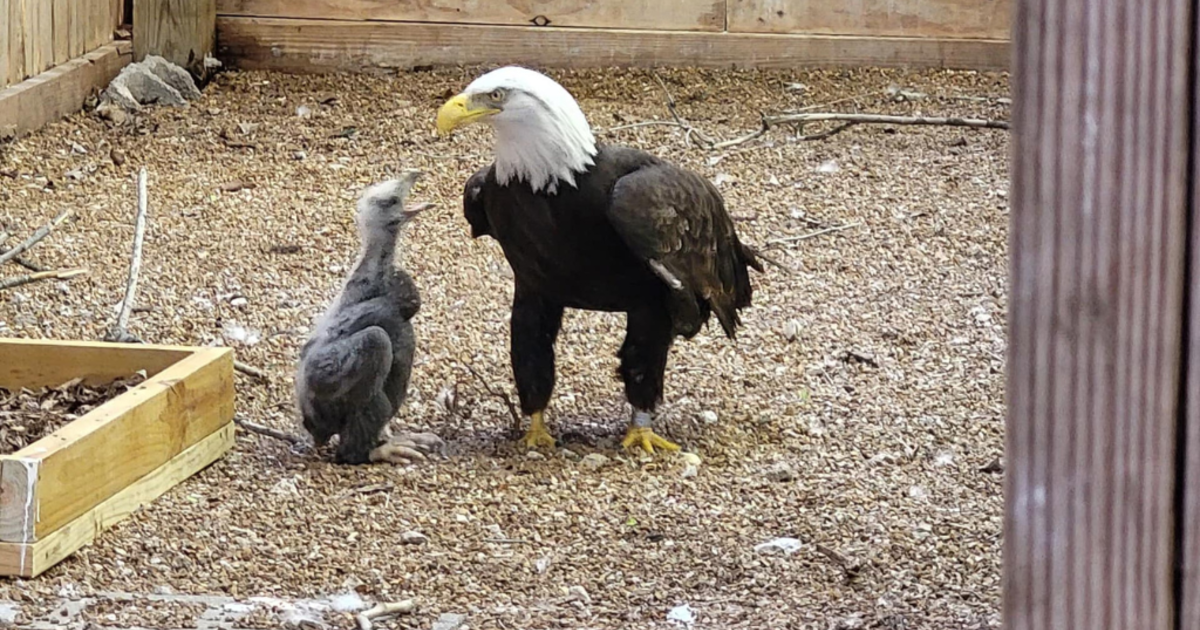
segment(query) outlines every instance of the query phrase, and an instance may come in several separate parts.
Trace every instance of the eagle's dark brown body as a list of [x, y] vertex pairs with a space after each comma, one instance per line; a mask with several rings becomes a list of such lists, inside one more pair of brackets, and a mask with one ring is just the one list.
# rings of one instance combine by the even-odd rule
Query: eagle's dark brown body
[[[464, 211], [474, 237], [488, 235], [498, 240], [515, 275], [511, 347], [514, 372], [524, 414], [545, 409], [554, 383], [554, 345], [564, 308], [628, 312], [627, 336], [619, 354], [627, 397], [636, 409], [651, 411], [661, 399], [667, 355], [675, 335], [692, 338], [715, 312], [728, 336], [733, 337], [739, 322], [737, 311], [750, 305], [752, 292], [747, 267], [763, 270], [751, 249], [741, 244], [718, 191], [706, 179], [636, 149], [601, 145], [593, 167], [576, 177], [576, 187], [560, 182], [556, 194], [535, 193], [526, 182], [497, 183], [492, 165], [470, 177], [464, 191]], [[656, 260], [684, 285], [674, 291], [648, 264]]]

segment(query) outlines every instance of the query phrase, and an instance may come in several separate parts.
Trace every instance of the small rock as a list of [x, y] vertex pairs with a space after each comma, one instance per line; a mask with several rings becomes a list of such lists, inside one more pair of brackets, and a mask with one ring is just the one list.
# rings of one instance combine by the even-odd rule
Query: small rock
[[309, 106], [305, 105], [300, 105], [296, 110], [297, 116], [304, 119], [311, 118], [313, 111]]
[[417, 545], [426, 544], [429, 540], [427, 536], [420, 532], [416, 531], [409, 531], [401, 534], [401, 542], [404, 544]]
[[164, 82], [173, 88], [184, 98], [188, 100], [199, 98], [201, 94], [190, 74], [185, 70], [160, 56], [148, 55], [140, 64]]
[[568, 590], [568, 597], [570, 597], [572, 601], [579, 601], [586, 605], [590, 605], [592, 601], [587, 591], [582, 586], [576, 585], [570, 587]]
[[236, 192], [241, 190], [246, 187], [244, 183], [240, 181], [234, 181], [222, 185], [220, 189], [225, 192]]
[[95, 113], [101, 120], [106, 120], [116, 125], [124, 124], [128, 118], [125, 110], [118, 105], [108, 102], [103, 102], [96, 108]]
[[73, 169], [66, 172], [65, 175], [66, 177], [75, 181], [80, 181], [84, 179], [86, 175], [82, 170], [78, 169]]
[[563, 458], [568, 459], [574, 461], [578, 461], [581, 459], [579, 454], [567, 448], [560, 449], [560, 454]]
[[110, 150], [110, 159], [114, 165], [118, 166], [122, 166], [126, 162], [126, 158], [123, 152], [118, 149], [114, 148]]
[[88, 153], [87, 149], [78, 143], [70, 140], [69, 144], [72, 153], [83, 155], [85, 155]]
[[668, 621], [674, 622], [685, 626], [689, 628], [695, 623], [695, 615], [693, 610], [686, 604], [684, 604], [673, 608], [668, 612], [666, 617]]
[[681, 452], [680, 457], [685, 463], [690, 465], [699, 466], [702, 462], [702, 460], [697, 454], [689, 452]]
[[986, 465], [980, 468], [981, 472], [992, 474], [1005, 472], [1005, 464], [1003, 458], [997, 457]]
[[249, 135], [255, 132], [260, 127], [260, 123], [253, 123], [241, 122], [237, 125], [240, 132], [244, 135]]
[[965, 147], [968, 143], [965, 137], [960, 136], [954, 140], [949, 143], [949, 147]]
[[301, 150], [296, 150], [298, 151], [293, 152], [292, 156], [294, 160], [301, 161], [306, 159], [307, 155], [305, 151]]
[[783, 327], [782, 333], [786, 340], [790, 342], [794, 341], [798, 338], [800, 331], [800, 324], [797, 320], [793, 319], [786, 322]]
[[797, 477], [795, 470], [788, 464], [784, 462], [779, 462], [764, 470], [764, 476], [769, 480], [775, 482], [789, 482], [795, 480]]
[[591, 453], [584, 457], [580, 462], [580, 466], [588, 470], [595, 471], [606, 465], [610, 460], [608, 457], [600, 453]]
[[716, 424], [718, 422], [719, 418], [717, 413], [710, 410], [706, 410], [700, 413], [700, 418], [705, 424], [710, 425]]
[[755, 553], [791, 555], [803, 548], [800, 540], [794, 538], [782, 537], [754, 546]]
[[532, 460], [542, 460], [546, 457], [541, 453], [537, 451], [530, 451], [526, 453], [526, 458]]
[[248, 304], [248, 300], [243, 297], [237, 297], [230, 300], [230, 305], [236, 308], [240, 308], [244, 307]]
[[462, 627], [466, 620], [466, 615], [457, 613], [442, 613], [432, 626], [432, 630], [458, 630]]
[[538, 559], [535, 563], [535, 569], [538, 574], [544, 574], [548, 569], [551, 563], [550, 558], [543, 556]]
[[837, 161], [838, 160], [831, 159], [823, 162], [814, 169], [819, 173], [828, 174], [836, 173], [841, 169]]

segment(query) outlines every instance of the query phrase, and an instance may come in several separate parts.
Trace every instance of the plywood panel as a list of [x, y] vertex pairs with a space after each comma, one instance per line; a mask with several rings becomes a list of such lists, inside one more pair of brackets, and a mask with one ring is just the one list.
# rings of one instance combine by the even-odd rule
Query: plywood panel
[[1188, 128], [1191, 6], [1183, 2], [1062, 3], [1057, 0], [1022, 0], [1014, 30], [1016, 50], [1011, 235], [1012, 267], [1008, 380], [1004, 554], [1004, 619], [1007, 630], [1172, 630], [1174, 626], [1173, 578], [1176, 565], [1176, 444], [1182, 332], [1189, 139], [1180, 129]]
[[659, 2], [637, 2], [625, 0], [419, 0], [402, 2], [394, 0], [218, 0], [218, 14], [264, 17], [353, 20], [413, 21], [508, 25], [536, 25], [576, 27], [716, 31], [724, 30], [725, 0], [666, 0]]
[[497, 64], [513, 63], [567, 67], [648, 66], [771, 67], [872, 65], [988, 69], [1007, 69], [1010, 46], [1005, 41], [797, 36], [592, 29], [574, 29], [381, 22], [351, 22], [223, 17], [217, 20], [222, 58], [237, 67], [302, 72], [366, 71], [383, 68], [409, 68], [422, 65]]
[[63, 63], [72, 58], [70, 47], [71, 28], [70, 23], [70, 11], [69, 7], [72, 0], [53, 0], [52, 10], [53, 57], [55, 65]]
[[1009, 37], [1011, 17], [1013, 6], [1012, 0], [854, 0], [843, 2], [833, 2], [826, 0], [728, 0], [728, 29], [732, 32], [777, 33], [798, 33], [955, 38], [980, 38], [1005, 39]]

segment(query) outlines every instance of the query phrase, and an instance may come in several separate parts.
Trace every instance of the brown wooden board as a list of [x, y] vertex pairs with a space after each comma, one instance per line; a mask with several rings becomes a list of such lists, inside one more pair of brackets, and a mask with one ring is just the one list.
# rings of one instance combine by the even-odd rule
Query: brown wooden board
[[26, 77], [26, 50], [25, 41], [26, 33], [25, 4], [27, 0], [7, 0], [7, 13], [6, 20], [0, 24], [0, 29], [6, 29], [6, 41], [8, 53], [8, 62], [6, 70], [7, 85], [11, 85], [21, 82]]
[[728, 0], [728, 31], [733, 32], [760, 33], [791, 33], [954, 38], [1008, 39], [1013, 8], [1013, 0], [862, 0], [858, 2], [830, 2], [826, 0]]
[[222, 16], [217, 21], [221, 57], [234, 67], [299, 72], [368, 71], [430, 65], [485, 64], [492, 66], [510, 63], [562, 67], [679, 66], [792, 68], [799, 66], [855, 66], [860, 65], [1002, 69], [1008, 66], [1009, 47], [1006, 41], [770, 35], [593, 29], [557, 29], [528, 27], [386, 22], [343, 22], [328, 20], [289, 20]]
[[218, 15], [257, 17], [454, 23], [458, 24], [535, 25], [553, 27], [630, 28], [654, 30], [722, 31], [725, 23], [725, 0], [674, 0], [670, 2], [641, 2], [593, 0], [552, 0], [536, 2], [529, 0], [419, 0], [408, 2], [389, 0], [218, 0]]
[[126, 41], [114, 42], [24, 81], [0, 90], [0, 138], [23, 135], [80, 110], [89, 95], [104, 88], [132, 58], [132, 45]]
[[135, 0], [133, 21], [134, 57], [139, 61], [152, 54], [160, 56], [180, 66], [193, 71], [202, 71], [203, 58], [213, 53], [215, 33], [216, 0]]
[[1011, 236], [1012, 264], [1004, 550], [1005, 591], [1003, 616], [1008, 630], [1117, 629], [1167, 630], [1173, 627], [1173, 573], [1175, 561], [1176, 426], [1179, 399], [1188, 146], [1190, 10], [1183, 2], [1099, 3], [1021, 0], [1014, 29], [1015, 85]]

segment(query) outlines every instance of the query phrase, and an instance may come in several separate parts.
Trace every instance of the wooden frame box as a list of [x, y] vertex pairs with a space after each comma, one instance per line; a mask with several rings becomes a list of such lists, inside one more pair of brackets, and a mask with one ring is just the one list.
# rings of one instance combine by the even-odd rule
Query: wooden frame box
[[234, 403], [233, 353], [230, 349], [61, 341], [0, 339], [0, 388], [56, 386], [81, 376], [87, 384], [104, 384], [145, 369], [148, 379], [45, 437], [12, 454], [0, 456], [0, 576], [36, 577], [93, 540], [97, 535], [211, 463], [232, 447]]

